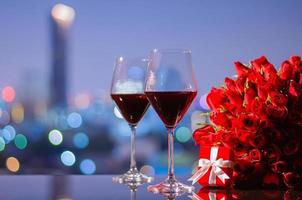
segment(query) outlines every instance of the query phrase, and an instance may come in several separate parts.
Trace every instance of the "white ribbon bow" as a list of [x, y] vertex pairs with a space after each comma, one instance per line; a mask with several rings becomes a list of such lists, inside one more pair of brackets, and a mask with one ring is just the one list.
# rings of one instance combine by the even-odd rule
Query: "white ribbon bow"
[[211, 149], [210, 156], [210, 160], [206, 159], [200, 159], [199, 162], [198, 166], [201, 167], [195, 173], [189, 180], [190, 182], [191, 180], [193, 185], [194, 184], [209, 171], [210, 167], [211, 169], [209, 177], [209, 185], [215, 185], [216, 183], [216, 177], [218, 177], [224, 184], [226, 179], [230, 179], [230, 177], [220, 168], [222, 167], [227, 168], [231, 168], [233, 164], [232, 161], [228, 160], [224, 160], [221, 158], [217, 159], [218, 151], [219, 147], [212, 147]]

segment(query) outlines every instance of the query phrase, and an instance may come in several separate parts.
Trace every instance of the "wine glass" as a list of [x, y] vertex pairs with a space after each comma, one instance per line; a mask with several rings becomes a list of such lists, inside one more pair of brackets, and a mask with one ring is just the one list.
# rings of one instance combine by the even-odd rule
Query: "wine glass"
[[175, 177], [174, 172], [174, 131], [177, 125], [181, 120], [193, 101], [197, 94], [197, 86], [193, 70], [191, 55], [191, 50], [168, 49], [164, 50], [155, 49], [150, 53], [149, 63], [146, 80], [145, 93], [151, 104], [166, 127], [168, 135], [168, 177], [162, 182], [156, 185], [149, 186], [148, 191], [156, 193], [160, 193], [167, 197], [172, 194], [176, 195], [180, 195], [184, 193], [189, 193], [193, 191], [193, 186], [189, 186], [179, 182]]
[[129, 182], [134, 183], [140, 183], [151, 182], [152, 178], [145, 175], [139, 172], [136, 165], [135, 154], [135, 141], [136, 129], [137, 125], [145, 113], [149, 106], [149, 102], [144, 93], [146, 68], [148, 63], [146, 59], [130, 59], [123, 57], [117, 57], [115, 64], [115, 68], [112, 81], [111, 90], [111, 96], [113, 100], [116, 104], [119, 110], [123, 117], [128, 123], [131, 129], [131, 148], [130, 165], [130, 169], [124, 174], [120, 176], [113, 178], [113, 181], [128, 184]]

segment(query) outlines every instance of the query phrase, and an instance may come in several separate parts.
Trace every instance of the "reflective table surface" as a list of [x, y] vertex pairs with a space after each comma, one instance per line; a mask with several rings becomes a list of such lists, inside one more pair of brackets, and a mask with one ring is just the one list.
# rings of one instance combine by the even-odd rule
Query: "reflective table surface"
[[[176, 198], [165, 198], [158, 194], [153, 194], [148, 192], [147, 189], [148, 184], [141, 185], [136, 189], [131, 189], [124, 185], [112, 182], [112, 175], [101, 175], [87, 176], [77, 175], [55, 176], [33, 175], [28, 175], [10, 176], [6, 175], [0, 177], [0, 199], [10, 200], [25, 199], [36, 200], [34, 199], [45, 200], [99, 200], [103, 199], [114, 200], [137, 200], [178, 199], [211, 200], [246, 199], [287, 199], [302, 199], [302, 191], [281, 191], [243, 190], [234, 190], [230, 191], [222, 190], [212, 190], [200, 189], [200, 186], [196, 185], [195, 194], [186, 194]], [[153, 183], [156, 183], [164, 179], [164, 176], [156, 176]], [[186, 177], [179, 177], [180, 181], [186, 182]]]

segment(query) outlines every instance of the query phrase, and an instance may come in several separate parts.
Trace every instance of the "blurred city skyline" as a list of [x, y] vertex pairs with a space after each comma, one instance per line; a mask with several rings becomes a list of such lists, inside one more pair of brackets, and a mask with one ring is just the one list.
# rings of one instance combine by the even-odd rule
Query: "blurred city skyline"
[[[302, 2], [297, 0], [289, 2], [272, 0], [263, 2], [259, 0], [244, 2], [235, 0], [226, 2], [194, 0], [178, 1], [128, 1], [56, 1], [48, 0], [40, 1], [31, 0], [27, 1], [1, 1], [0, 6], [0, 88], [10, 85], [22, 91], [23, 95], [34, 95], [38, 98], [48, 93], [51, 64], [50, 13], [53, 6], [57, 3], [64, 3], [76, 9], [76, 18], [69, 35], [70, 43], [69, 60], [70, 58], [68, 89], [70, 96], [85, 92], [95, 95], [108, 91], [112, 75], [114, 58], [120, 55], [139, 56], [146, 56], [152, 48], [187, 48], [192, 49], [195, 68], [199, 86], [200, 95], [207, 92], [212, 86], [221, 84], [225, 76], [230, 76], [234, 72], [232, 64], [236, 59], [245, 62], [265, 54], [278, 68], [282, 60], [286, 59], [291, 55], [300, 55], [302, 51], [302, 43], [301, 39], [302, 29], [300, 22], [302, 14], [299, 10]], [[31, 92], [37, 90], [37, 95]]]

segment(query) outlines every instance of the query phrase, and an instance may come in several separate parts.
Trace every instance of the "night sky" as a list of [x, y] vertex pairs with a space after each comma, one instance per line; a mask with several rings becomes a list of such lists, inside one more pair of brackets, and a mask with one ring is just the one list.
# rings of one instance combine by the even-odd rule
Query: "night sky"
[[50, 63], [50, 9], [57, 3], [64, 3], [75, 8], [76, 12], [76, 19], [70, 31], [70, 49], [69, 92], [73, 95], [83, 92], [87, 92], [97, 95], [100, 91], [109, 89], [112, 75], [114, 59], [117, 55], [146, 56], [152, 48], [188, 48], [192, 50], [196, 74], [198, 81], [200, 94], [207, 92], [213, 86], [221, 84], [225, 76], [230, 76], [234, 74], [232, 62], [238, 60], [245, 63], [261, 55], [266, 55], [277, 66], [291, 55], [302, 55], [302, 1], [298, 0], [285, 1], [281, 0], [226, 1], [180, 0], [154, 0], [150, 1], [134, 0], [129, 1], [121, 0], [102, 1], [98, 0], [79, 1], [31, 0], [22, 1], [12, 0], [0, 0], [0, 88], [10, 84], [20, 90], [27, 91], [27, 87], [34, 87], [39, 92], [45, 92], [48, 86]]

